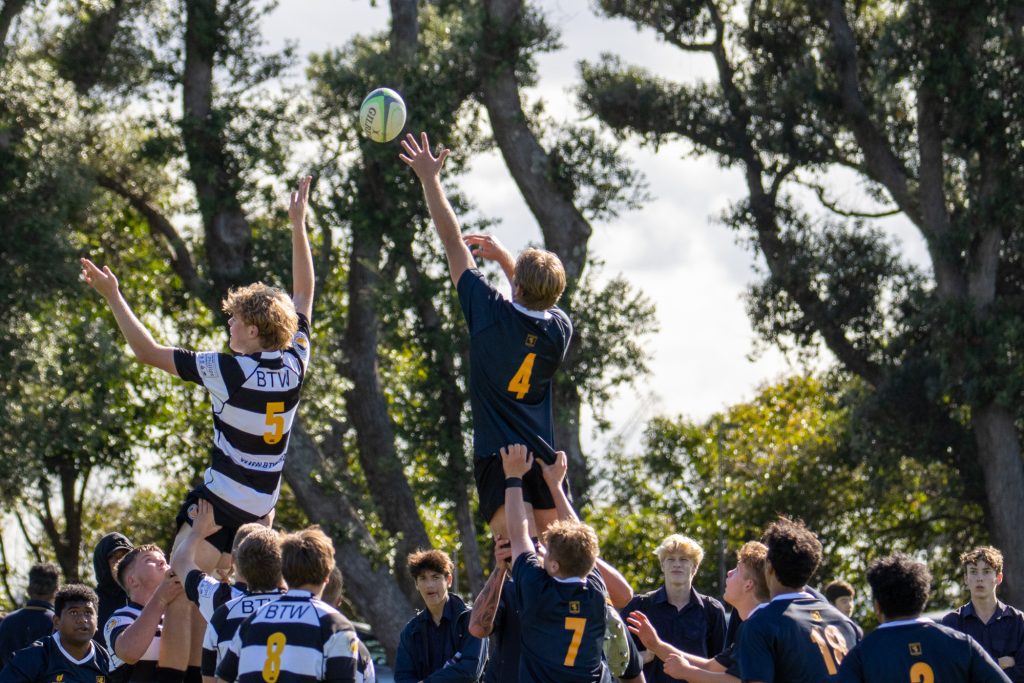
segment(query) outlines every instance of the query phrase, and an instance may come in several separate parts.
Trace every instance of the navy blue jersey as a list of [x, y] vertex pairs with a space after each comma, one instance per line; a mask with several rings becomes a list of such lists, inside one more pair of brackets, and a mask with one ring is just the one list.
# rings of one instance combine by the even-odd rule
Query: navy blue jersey
[[859, 629], [846, 617], [827, 602], [807, 592], [783, 594], [752, 612], [739, 635], [738, 648], [739, 666], [743, 681], [759, 681], [763, 683], [819, 683], [836, 680], [838, 669], [847, 654], [859, 641]]
[[572, 335], [572, 326], [566, 314], [556, 307], [542, 312], [529, 310], [506, 299], [486, 282], [478, 269], [464, 271], [459, 280], [457, 290], [470, 335], [470, 393], [474, 432], [474, 452], [477, 457], [497, 455], [500, 448], [516, 443], [524, 443], [534, 455], [547, 461], [553, 460], [552, 379], [564, 359]]
[[596, 683], [601, 680], [606, 618], [607, 591], [599, 572], [595, 570], [584, 579], [560, 580], [548, 574], [535, 554], [529, 551], [520, 555], [513, 565], [512, 576], [516, 586], [516, 604], [520, 618], [521, 638], [520, 683]]
[[15, 652], [30, 645], [36, 641], [49, 636], [54, 630], [53, 621], [54, 613], [52, 604], [44, 600], [30, 599], [26, 606], [10, 613], [0, 623], [0, 669], [13, 657]]
[[521, 629], [519, 616], [516, 606], [516, 592], [514, 580], [506, 579], [503, 585], [501, 595], [495, 615], [491, 639], [490, 655], [484, 677], [484, 683], [514, 683], [518, 682], [521, 645]]
[[0, 673], [0, 683], [105, 683], [109, 676], [110, 664], [108, 653], [101, 645], [91, 642], [90, 652], [83, 659], [76, 659], [62, 645], [59, 633], [54, 634], [36, 642], [21, 650], [12, 658]]
[[850, 652], [841, 665], [839, 681], [845, 683], [936, 683], [942, 682], [973, 683], [1006, 683], [1010, 680], [975, 640], [967, 635], [925, 619], [884, 623]]

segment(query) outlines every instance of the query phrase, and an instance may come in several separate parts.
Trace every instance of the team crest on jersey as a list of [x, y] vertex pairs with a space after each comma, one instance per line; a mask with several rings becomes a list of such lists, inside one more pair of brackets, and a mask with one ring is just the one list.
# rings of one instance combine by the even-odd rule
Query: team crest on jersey
[[811, 614], [811, 619], [814, 621], [819, 622], [823, 621], [820, 611], [815, 610]]
[[96, 683], [105, 683], [105, 677], [103, 676], [96, 676]]
[[912, 656], [922, 656], [922, 648], [920, 643], [909, 643], [909, 651]]
[[107, 621], [104, 627], [104, 631], [109, 643], [109, 636], [112, 631], [120, 625], [124, 624], [126, 625], [131, 623], [131, 621], [114, 616]]
[[580, 601], [569, 601], [569, 610], [570, 614], [580, 614]]
[[294, 344], [304, 349], [308, 349], [308, 340], [303, 335], [299, 335], [294, 338]]
[[527, 334], [525, 342], [526, 346], [531, 348], [535, 346], [537, 341], [537, 336], [533, 334]]
[[57, 675], [55, 679], [56, 683], [62, 683], [64, 678], [64, 674], [62, 673]]

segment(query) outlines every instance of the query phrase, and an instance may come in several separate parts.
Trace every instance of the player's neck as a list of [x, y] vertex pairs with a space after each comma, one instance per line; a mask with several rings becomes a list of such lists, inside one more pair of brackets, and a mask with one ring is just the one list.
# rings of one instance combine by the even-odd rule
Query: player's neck
[[680, 609], [688, 604], [690, 600], [691, 586], [691, 582], [683, 583], [672, 583], [666, 582], [665, 585], [667, 600], [669, 603], [678, 609]]
[[976, 614], [983, 622], [987, 622], [989, 618], [993, 615], [997, 607], [997, 597], [994, 593], [982, 596], [976, 596], [972, 595], [971, 599], [971, 603]]
[[735, 605], [737, 611], [740, 617], [743, 621], [747, 620], [751, 612], [762, 603], [752, 594], [752, 593], [742, 599], [739, 605]]
[[60, 642], [61, 647], [73, 658], [80, 661], [86, 658], [90, 653], [92, 649], [92, 641], [90, 640], [83, 644], [75, 644], [61, 637]]

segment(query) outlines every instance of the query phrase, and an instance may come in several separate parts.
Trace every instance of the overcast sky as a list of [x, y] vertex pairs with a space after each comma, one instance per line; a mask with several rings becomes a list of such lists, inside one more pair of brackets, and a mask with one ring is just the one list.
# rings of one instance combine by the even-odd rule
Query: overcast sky
[[[740, 172], [719, 170], [712, 158], [684, 158], [686, 148], [680, 144], [663, 145], [657, 153], [627, 142], [624, 152], [648, 178], [652, 200], [641, 210], [627, 213], [609, 224], [595, 224], [591, 252], [605, 261], [604, 276], [622, 273], [656, 303], [661, 331], [648, 341], [652, 373], [636, 392], [625, 391], [610, 412], [617, 430], [633, 434], [627, 441], [636, 445], [635, 428], [657, 413], [703, 418], [726, 406], [752, 397], [758, 385], [794, 370], [774, 348], [752, 361], [753, 333], [743, 308], [742, 293], [754, 278], [754, 255], [735, 243], [734, 235], [715, 219], [730, 202], [744, 195]], [[568, 119], [579, 117], [571, 90], [578, 84], [578, 61], [593, 60], [610, 47], [627, 63], [643, 66], [676, 80], [691, 80], [712, 74], [712, 64], [703, 57], [686, 54], [657, 40], [653, 32], [637, 32], [629, 23], [598, 18], [585, 0], [546, 0], [541, 3], [551, 24], [561, 30], [563, 49], [540, 59], [540, 83], [526, 94], [529, 98], [543, 98], [550, 114]], [[389, 18], [386, 0], [371, 8], [369, 0], [284, 0], [266, 23], [266, 37], [277, 47], [285, 38], [297, 41], [302, 54], [343, 46], [353, 34], [386, 30]], [[477, 161], [461, 184], [482, 215], [503, 219], [497, 235], [514, 253], [530, 242], [540, 243], [540, 231], [497, 153]], [[585, 433], [585, 442], [599, 452], [607, 437], [594, 440]]]

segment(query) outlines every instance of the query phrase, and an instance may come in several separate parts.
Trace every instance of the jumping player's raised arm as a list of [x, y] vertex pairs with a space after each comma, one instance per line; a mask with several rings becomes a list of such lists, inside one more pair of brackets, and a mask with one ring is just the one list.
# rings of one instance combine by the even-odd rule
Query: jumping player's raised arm
[[411, 133], [400, 143], [406, 152], [398, 157], [415, 172], [422, 185], [430, 215], [445, 250], [453, 283], [457, 286], [460, 278], [465, 271], [476, 267], [469, 249], [463, 240], [459, 223], [452, 207], [444, 194], [440, 179], [440, 171], [450, 151], [444, 148], [436, 158], [430, 150], [428, 135], [423, 131], [419, 142]]
[[163, 370], [177, 377], [178, 375], [174, 360], [174, 349], [157, 343], [146, 328], [135, 315], [120, 292], [117, 278], [107, 265], [101, 269], [87, 258], [80, 259], [84, 280], [106, 300], [114, 316], [120, 330], [131, 348], [136, 358], [141, 362]]
[[534, 457], [523, 444], [515, 444], [500, 449], [506, 485], [505, 494], [505, 510], [509, 537], [511, 544], [511, 561], [514, 565], [519, 556], [534, 549], [529, 537], [523, 493], [523, 478], [533, 465]]
[[297, 312], [303, 314], [307, 320], [311, 319], [312, 304], [314, 291], [314, 269], [312, 256], [305, 226], [305, 218], [312, 176], [307, 175], [300, 180], [297, 190], [290, 194], [289, 215], [292, 226], [292, 255], [293, 277], [292, 298]]

